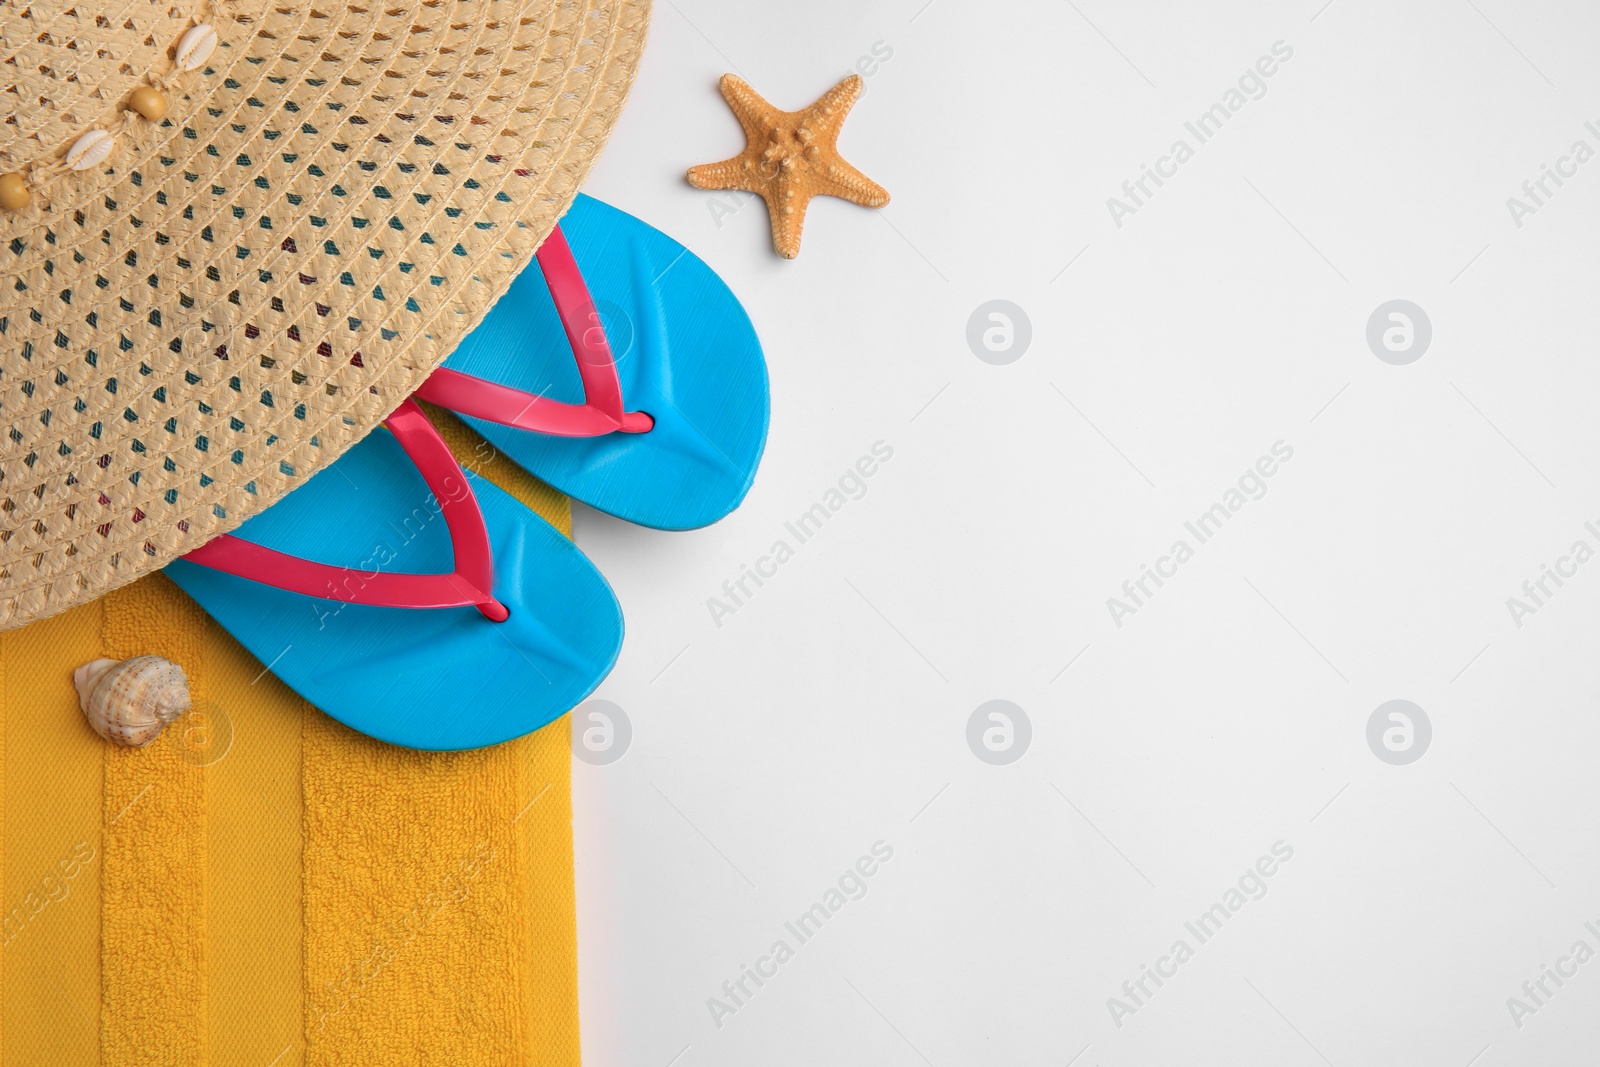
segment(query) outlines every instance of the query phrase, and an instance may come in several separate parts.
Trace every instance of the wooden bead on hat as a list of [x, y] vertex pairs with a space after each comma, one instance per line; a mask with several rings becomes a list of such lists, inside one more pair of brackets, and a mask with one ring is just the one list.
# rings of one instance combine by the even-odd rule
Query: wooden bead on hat
[[17, 210], [26, 206], [31, 198], [26, 182], [19, 172], [0, 174], [0, 209], [9, 210]]
[[128, 107], [150, 122], [159, 121], [166, 113], [168, 106], [166, 98], [156, 89], [148, 85], [139, 85], [129, 96]]

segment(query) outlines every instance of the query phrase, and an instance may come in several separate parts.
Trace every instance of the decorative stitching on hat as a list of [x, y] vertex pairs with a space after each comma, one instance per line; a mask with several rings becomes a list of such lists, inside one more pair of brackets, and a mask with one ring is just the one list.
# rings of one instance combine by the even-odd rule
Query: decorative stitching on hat
[[[90, 169], [73, 163], [74, 151], [96, 134], [104, 134], [107, 139], [101, 142], [107, 151], [114, 151], [115, 139], [135, 125], [147, 121], [138, 111], [123, 102], [140, 86], [147, 86], [163, 94], [171, 93], [205, 69], [204, 61], [186, 68], [178, 52], [191, 31], [204, 27], [212, 29], [214, 45], [223, 43], [221, 34], [233, 21], [226, 17], [234, 0], [204, 0], [192, 5], [183, 34], [174, 38], [160, 57], [171, 65], [167, 71], [149, 70], [137, 76], [114, 98], [119, 101], [115, 116], [111, 121], [81, 128], [77, 134], [43, 158], [23, 161], [8, 170], [23, 177], [30, 195], [47, 204], [50, 185], [56, 180], [77, 170]], [[30, 9], [19, 17], [33, 19]], [[103, 15], [96, 18], [105, 22]]]

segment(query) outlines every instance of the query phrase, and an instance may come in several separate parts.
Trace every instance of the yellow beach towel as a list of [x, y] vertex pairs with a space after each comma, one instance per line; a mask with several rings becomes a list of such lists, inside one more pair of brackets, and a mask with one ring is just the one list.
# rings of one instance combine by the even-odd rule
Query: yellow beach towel
[[[530, 737], [472, 753], [422, 753], [386, 746], [349, 730], [304, 703], [158, 573], [92, 603], [0, 637], [0, 771], [3, 787], [0, 959], [0, 1067], [44, 1064], [281, 1067], [380, 1064], [577, 1066], [579, 1060], [568, 733], [566, 717]], [[159, 653], [185, 666], [195, 707], [145, 750], [117, 749], [92, 734], [78, 708], [70, 672], [89, 659]], [[463, 465], [494, 481], [570, 535], [567, 501], [498, 455], [452, 416], [429, 412]]]

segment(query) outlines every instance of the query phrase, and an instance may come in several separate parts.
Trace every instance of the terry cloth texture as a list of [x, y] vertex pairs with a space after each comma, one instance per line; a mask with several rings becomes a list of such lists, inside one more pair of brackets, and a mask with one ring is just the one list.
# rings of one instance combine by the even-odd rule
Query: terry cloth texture
[[[568, 732], [566, 717], [531, 736], [475, 753], [419, 753], [382, 745], [326, 719], [280, 683], [162, 576], [155, 574], [98, 601], [0, 636], [3, 948], [0, 952], [0, 1065], [267, 1065], [420, 1064], [576, 1066], [579, 1062]], [[187, 668], [195, 707], [145, 750], [116, 750], [92, 733], [79, 711], [70, 671], [91, 658], [141, 653], [165, 654]], [[563, 529], [570, 531], [566, 500], [527, 476], [452, 418], [430, 411], [464, 466], [486, 476]]]
[[159, 655], [186, 667], [192, 700], [202, 709], [173, 723], [168, 743], [133, 749], [108, 744], [104, 749], [102, 911], [101, 1063], [121, 1067], [208, 1061], [207, 963], [208, 865], [207, 770], [182, 741], [193, 740], [205, 717], [203, 643], [206, 614], [170, 583], [162, 579], [123, 587], [103, 599], [101, 626], [105, 656], [120, 660], [143, 654]]

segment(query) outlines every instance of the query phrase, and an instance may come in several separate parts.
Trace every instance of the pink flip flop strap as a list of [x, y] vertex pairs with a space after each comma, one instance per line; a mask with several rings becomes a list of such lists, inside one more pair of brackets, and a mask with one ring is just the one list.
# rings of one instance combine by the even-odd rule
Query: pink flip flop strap
[[383, 422], [419, 470], [446, 521], [453, 548], [454, 570], [444, 574], [398, 574], [317, 563], [271, 549], [226, 533], [182, 557], [190, 562], [266, 585], [314, 597], [364, 605], [410, 608], [442, 608], [472, 605], [491, 621], [500, 622], [509, 617], [509, 611], [493, 597], [493, 559], [484, 519], [463, 470], [414, 400], [408, 399]]
[[596, 307], [561, 229], [557, 226], [535, 254], [576, 360], [585, 396], [583, 405], [561, 402], [445, 368], [437, 369], [416, 392], [417, 397], [472, 417], [555, 436], [592, 437], [616, 432], [641, 433], [651, 429], [655, 421], [645, 412], [626, 412], [614, 358]]

